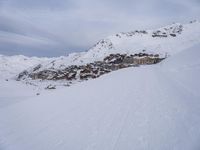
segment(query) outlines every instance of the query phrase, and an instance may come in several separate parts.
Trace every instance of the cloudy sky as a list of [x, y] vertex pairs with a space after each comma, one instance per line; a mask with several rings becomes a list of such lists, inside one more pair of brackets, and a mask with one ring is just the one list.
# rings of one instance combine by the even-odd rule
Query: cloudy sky
[[154, 28], [169, 24], [173, 22], [179, 22], [184, 23], [196, 19], [200, 20], [200, 0], [0, 0], [0, 54], [12, 55], [21, 54], [31, 56], [55, 56], [64, 55], [68, 53], [87, 50], [100, 39], [115, 33], [123, 31], [129, 31], [137, 29], [143, 29]]

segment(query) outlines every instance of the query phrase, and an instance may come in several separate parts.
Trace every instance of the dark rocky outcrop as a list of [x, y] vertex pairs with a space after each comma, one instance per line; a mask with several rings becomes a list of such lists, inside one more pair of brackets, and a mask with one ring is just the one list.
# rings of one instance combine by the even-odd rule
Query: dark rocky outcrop
[[134, 30], [136, 31], [128, 32], [122, 32], [118, 34], [116, 34], [116, 37], [121, 38], [122, 35], [127, 37], [131, 37], [137, 34], [148, 34], [148, 32], [144, 30]]
[[54, 85], [50, 85], [52, 84], [48, 85], [45, 89], [50, 89], [48, 90], [56, 89], [56, 86]]
[[22, 72], [18, 75], [17, 80], [19, 80], [26, 76], [29, 76], [29, 72], [26, 70]]
[[[52, 69], [54, 68], [49, 69], [39, 70], [41, 68], [41, 64], [32, 69], [32, 71], [28, 72], [29, 71], [24, 71], [18, 75], [18, 80], [22, 80], [28, 77], [34, 80], [36, 79], [47, 80], [66, 80], [70, 81], [75, 80], [87, 80], [91, 78], [96, 78], [104, 74], [120, 69], [130, 67], [136, 67], [140, 65], [147, 65], [154, 64], [158, 63], [164, 59], [165, 58], [160, 58], [158, 54], [154, 55], [155, 54], [139, 53], [137, 54], [130, 55], [124, 54], [111, 54], [103, 59], [103, 61], [98, 61], [84, 65], [76, 66], [78, 65], [73, 65], [69, 66], [64, 69]], [[48, 87], [49, 90], [52, 87]]]
[[176, 37], [176, 34], [170, 34], [170, 36], [175, 37]]
[[152, 37], [154, 37], [165, 38], [169, 36], [174, 37], [175, 37], [179, 34], [181, 34], [183, 30], [183, 26], [181, 25], [177, 25], [175, 26], [171, 27], [173, 26], [166, 28], [164, 28], [164, 31], [157, 30], [152, 33]]

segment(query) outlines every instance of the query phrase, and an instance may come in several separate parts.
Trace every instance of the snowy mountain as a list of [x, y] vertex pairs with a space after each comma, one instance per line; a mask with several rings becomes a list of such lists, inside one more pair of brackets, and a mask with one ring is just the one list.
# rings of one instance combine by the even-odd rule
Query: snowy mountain
[[135, 30], [137, 31], [119, 33], [101, 40], [90, 49], [86, 52], [78, 53], [74, 53], [64, 57], [52, 58], [45, 61], [27, 69], [19, 74], [18, 80], [25, 80], [29, 82], [33, 82], [33, 79], [46, 80], [66, 80], [63, 82], [70, 81], [66, 84], [72, 83], [78, 80], [87, 80], [91, 78], [96, 78], [106, 73], [120, 69], [129, 67], [134, 66], [150, 64], [154, 64], [159, 62], [166, 58], [175, 54], [200, 42], [200, 23], [197, 21], [184, 24], [184, 25], [177, 23], [157, 29], [153, 30]]
[[[113, 35], [101, 40], [95, 44], [92, 48], [85, 52], [77, 53], [70, 54], [69, 56], [63, 56], [55, 58], [35, 58], [37, 57], [30, 58], [23, 56], [11, 56], [13, 57], [0, 56], [0, 60], [1, 64], [0, 66], [0, 70], [12, 75], [16, 75], [26, 69], [29, 73], [33, 72], [34, 68], [40, 66], [37, 72], [47, 70], [61, 70], [65, 69], [70, 66], [75, 65], [79, 66], [88, 64], [89, 63], [93, 63], [96, 61], [102, 61], [108, 56], [112, 54], [122, 54], [131, 55], [135, 54], [144, 53], [151, 55], [159, 54], [160, 58], [164, 58], [167, 56], [173, 55], [200, 42], [200, 23], [197, 21], [193, 21], [188, 24], [184, 24], [176, 23], [158, 29], [150, 30], [137, 30], [130, 32], [124, 32]], [[18, 65], [18, 67], [15, 66]]]

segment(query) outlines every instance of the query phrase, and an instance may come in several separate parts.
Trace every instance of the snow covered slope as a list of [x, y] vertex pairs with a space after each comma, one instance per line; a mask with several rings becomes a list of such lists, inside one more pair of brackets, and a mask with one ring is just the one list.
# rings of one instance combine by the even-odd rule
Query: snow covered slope
[[145, 50], [148, 52], [163, 54], [167, 53], [171, 55], [175, 54], [176, 53], [181, 50], [191, 46], [195, 43], [199, 43], [200, 41], [199, 39], [200, 35], [200, 23], [197, 21], [192, 23], [183, 25], [178, 23], [163, 27], [159, 29], [150, 30], [144, 31], [139, 31], [137, 30], [132, 32], [122, 33], [117, 34], [106, 38], [100, 41], [83, 56], [85, 58], [93, 58], [98, 59], [112, 53], [135, 53], [143, 51], [141, 50]]
[[163, 68], [164, 72], [165, 72], [179, 84], [181, 85], [190, 92], [191, 92], [191, 95], [199, 95], [200, 87], [200, 82], [199, 78], [200, 74], [200, 43], [196, 45], [195, 45], [192, 47], [183, 51], [182, 52], [177, 54], [172, 57], [167, 59], [161, 64]]
[[5, 150], [69, 150], [128, 150], [132, 149], [141, 150], [199, 150], [200, 146], [200, 101], [199, 86], [200, 84], [198, 79], [200, 75], [199, 52], [200, 44], [179, 52], [164, 61], [160, 64], [124, 69], [107, 74], [99, 78], [54, 91], [50, 93], [47, 91], [38, 97], [29, 99], [7, 107], [0, 108], [0, 149]]

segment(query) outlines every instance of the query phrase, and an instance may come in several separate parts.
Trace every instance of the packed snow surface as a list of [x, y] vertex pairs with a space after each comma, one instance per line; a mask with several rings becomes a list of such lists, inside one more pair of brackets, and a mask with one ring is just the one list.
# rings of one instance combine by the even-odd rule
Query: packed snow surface
[[[50, 91], [45, 91], [38, 96], [33, 96], [30, 94], [26, 100], [7, 105], [1, 105], [0, 112], [0, 149], [3, 150], [125, 150], [133, 149], [140, 150], [200, 150], [200, 130], [200, 80], [198, 79], [200, 75], [200, 63], [199, 59], [200, 53], [199, 48], [199, 44], [190, 48], [177, 53], [164, 61], [160, 64], [148, 66], [135, 67], [124, 69], [107, 74], [99, 78], [61, 89]], [[0, 103], [7, 98], [2, 96], [6, 90], [0, 89]], [[26, 93], [27, 89], [22, 87], [14, 90]], [[16, 87], [19, 85], [12, 85]]]

